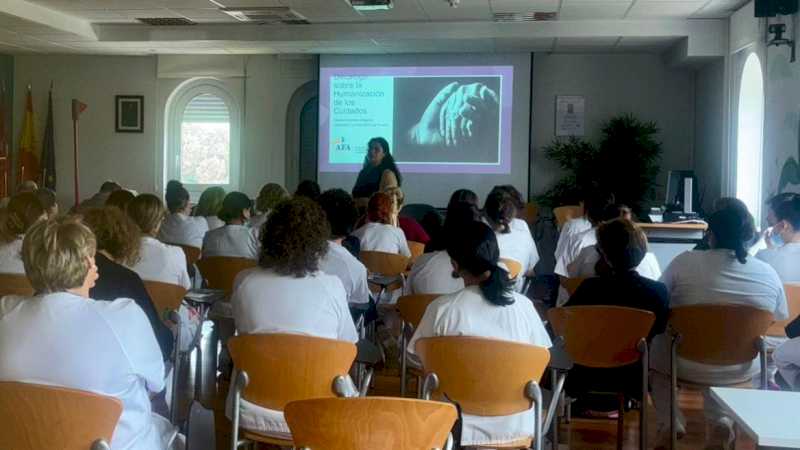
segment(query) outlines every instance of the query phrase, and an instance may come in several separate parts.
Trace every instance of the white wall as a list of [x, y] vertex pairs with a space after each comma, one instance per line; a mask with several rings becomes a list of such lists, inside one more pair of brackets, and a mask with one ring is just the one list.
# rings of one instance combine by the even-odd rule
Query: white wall
[[[81, 199], [92, 195], [105, 179], [114, 179], [126, 186], [141, 192], [159, 192], [162, 187], [163, 111], [167, 97], [183, 79], [157, 77], [157, 57], [86, 56], [64, 55], [52, 56], [16, 56], [14, 111], [23, 111], [26, 85], [32, 83], [34, 90], [34, 109], [37, 115], [37, 138], [41, 140], [46, 114], [47, 89], [51, 80], [56, 82], [54, 97], [55, 134], [59, 200], [66, 206], [72, 203], [72, 147], [71, 98], [80, 99], [89, 106], [79, 122]], [[284, 59], [270, 55], [246, 56], [246, 77], [244, 83], [232, 83], [242, 87], [241, 97], [245, 99], [241, 145], [242, 157], [242, 191], [254, 196], [263, 183], [270, 181], [283, 183], [285, 178], [285, 139], [286, 109], [292, 93], [305, 82], [316, 79], [317, 69], [315, 59]], [[114, 128], [114, 96], [128, 94], [145, 96], [145, 120], [144, 133], [115, 133]], [[13, 135], [16, 143], [21, 125], [21, 114], [15, 114]]]
[[692, 169], [695, 125], [694, 112], [694, 77], [690, 70], [669, 68], [660, 56], [647, 54], [572, 54], [550, 55], [536, 53], [533, 66], [533, 97], [531, 179], [531, 193], [542, 194], [561, 176], [557, 166], [546, 158], [541, 148], [554, 139], [555, 99], [556, 95], [583, 95], [586, 100], [586, 137], [594, 142], [598, 140], [603, 122], [619, 114], [630, 113], [643, 120], [655, 121], [661, 130], [659, 138], [663, 145], [662, 170], [658, 180], [659, 184], [658, 195], [662, 197], [668, 169]]
[[725, 61], [722, 57], [700, 68], [695, 74], [695, 114], [696, 122], [694, 156], [694, 170], [698, 177], [699, 187], [703, 202], [702, 207], [707, 211], [713, 201], [722, 195], [722, 168], [725, 126]]

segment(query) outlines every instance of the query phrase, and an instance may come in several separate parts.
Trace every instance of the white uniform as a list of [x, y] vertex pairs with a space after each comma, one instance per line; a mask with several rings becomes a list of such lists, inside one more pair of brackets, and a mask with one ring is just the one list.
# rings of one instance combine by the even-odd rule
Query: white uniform
[[462, 278], [454, 278], [452, 275], [454, 270], [449, 254], [445, 251], [436, 251], [438, 252], [426, 253], [419, 257], [414, 263], [405, 286], [405, 293], [409, 295], [416, 294], [448, 294], [460, 291], [464, 288], [464, 283]]
[[204, 218], [188, 216], [181, 213], [174, 213], [167, 216], [160, 229], [158, 238], [163, 242], [170, 244], [191, 246], [199, 249], [202, 247], [203, 239], [208, 229], [208, 223]]
[[581, 232], [571, 234], [566, 240], [560, 252], [556, 251], [556, 259], [555, 274], [565, 277], [569, 277], [569, 272], [568, 268], [584, 248], [597, 244], [596, 233], [596, 228], [591, 228]]
[[787, 341], [777, 348], [773, 354], [773, 358], [780, 374], [787, 383], [795, 390], [800, 389], [800, 337], [796, 337]]
[[224, 227], [212, 230], [207, 233], [204, 239], [202, 249], [202, 255], [210, 257], [214, 256], [239, 257], [253, 259], [258, 259], [260, 250], [260, 245], [255, 230], [243, 225], [226, 225]]
[[510, 259], [519, 262], [522, 267], [522, 271], [517, 278], [515, 288], [517, 291], [521, 291], [525, 281], [525, 274], [532, 272], [539, 260], [539, 256], [536, 245], [530, 233], [527, 228], [515, 227], [512, 221], [509, 233], [495, 232], [500, 252], [500, 257]]
[[782, 282], [785, 284], [800, 282], [800, 243], [787, 243], [782, 246], [770, 249], [761, 250], [756, 254], [756, 258], [765, 262], [775, 269]]
[[[408, 352], [416, 358], [415, 345], [418, 340], [425, 337], [446, 336], [470, 336], [490, 338], [530, 344], [549, 348], [553, 344], [530, 300], [518, 293], [513, 293], [515, 302], [508, 306], [495, 306], [484, 298], [478, 286], [470, 286], [458, 292], [440, 297], [429, 305], [407, 348]], [[532, 436], [535, 411], [531, 410], [508, 416], [487, 417], [463, 414], [462, 445], [468, 446], [481, 445], [490, 446]]]
[[260, 230], [267, 220], [269, 216], [269, 212], [265, 212], [257, 215], [252, 216], [248, 222], [248, 226], [254, 230], [255, 230], [256, 234], [260, 234]]
[[336, 276], [341, 281], [346, 292], [347, 300], [348, 304], [363, 304], [369, 302], [369, 289], [367, 279], [368, 276], [366, 267], [339, 243], [333, 241], [329, 241], [328, 250], [319, 263], [319, 269], [326, 274]]
[[[584, 278], [596, 277], [595, 266], [600, 260], [600, 256], [597, 250], [597, 245], [595, 244], [581, 250], [578, 256], [568, 268], [568, 277], [573, 278], [577, 277]], [[662, 275], [660, 267], [654, 253], [647, 252], [635, 271], [641, 276], [653, 280], [658, 281]]]
[[360, 239], [361, 251], [377, 251], [381, 252], [399, 254], [408, 257], [412, 256], [411, 255], [405, 236], [401, 228], [390, 225], [373, 222], [369, 222], [352, 233], [352, 234]]
[[116, 450], [166, 450], [177, 433], [166, 419], [151, 412], [150, 395], [164, 390], [164, 367], [159, 346], [144, 312], [131, 299], [119, 299], [113, 302], [96, 301], [64, 292], [31, 298], [8, 296], [0, 300], [0, 380], [53, 385], [88, 391], [118, 398], [123, 404], [123, 410], [114, 432], [111, 447]]
[[225, 222], [220, 219], [216, 216], [206, 216], [204, 217], [208, 224], [208, 229], [210, 230], [214, 230], [221, 227], [225, 226]]
[[[318, 272], [303, 278], [279, 275], [272, 271], [257, 267], [242, 272], [236, 278], [231, 300], [235, 324], [239, 334], [262, 334], [281, 333], [298, 334], [352, 342], [358, 342], [358, 337], [353, 320], [348, 308], [345, 290], [337, 277]], [[291, 435], [282, 412], [261, 407], [242, 399], [240, 410], [240, 423], [242, 427], [282, 438], [289, 438]], [[232, 418], [233, 389], [228, 394], [227, 415]]]
[[11, 274], [25, 274], [24, 265], [21, 257], [21, 253], [23, 238], [19, 236], [17, 239], [5, 244], [0, 244], [0, 273]]
[[560, 232], [555, 252], [555, 256], [556, 262], [563, 255], [567, 243], [574, 235], [583, 233], [593, 227], [587, 218], [583, 217], [578, 218], [570, 219], [565, 223]]

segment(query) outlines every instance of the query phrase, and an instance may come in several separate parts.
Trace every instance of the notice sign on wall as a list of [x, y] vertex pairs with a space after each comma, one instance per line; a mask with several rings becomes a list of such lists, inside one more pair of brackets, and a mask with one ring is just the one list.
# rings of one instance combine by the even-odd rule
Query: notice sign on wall
[[557, 137], [566, 136], [584, 136], [585, 130], [585, 98], [582, 96], [556, 96], [556, 108], [555, 133]]

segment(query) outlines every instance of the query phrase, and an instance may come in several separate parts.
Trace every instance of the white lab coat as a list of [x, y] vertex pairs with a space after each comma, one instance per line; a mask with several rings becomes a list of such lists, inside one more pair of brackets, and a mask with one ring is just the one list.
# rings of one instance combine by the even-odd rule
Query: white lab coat
[[462, 278], [458, 277], [454, 278], [452, 274], [454, 270], [449, 254], [445, 250], [424, 254], [415, 261], [405, 285], [405, 293], [409, 295], [418, 294], [448, 294], [460, 291], [464, 288], [464, 283]]
[[[515, 301], [512, 305], [504, 306], [493, 305], [484, 298], [478, 286], [470, 286], [458, 292], [440, 297], [429, 305], [406, 350], [416, 359], [416, 342], [423, 337], [448, 336], [472, 336], [496, 339], [535, 345], [549, 348], [553, 344], [530, 300], [519, 293], [513, 293]], [[486, 417], [463, 414], [462, 445], [469, 446], [480, 445], [491, 446], [533, 436], [534, 420], [534, 411], [532, 409], [524, 412], [507, 416]]]
[[352, 233], [355, 236], [359, 238], [362, 251], [376, 251], [403, 255], [409, 258], [411, 255], [404, 232], [398, 227], [390, 225], [373, 222], [369, 222]]
[[159, 232], [159, 240], [168, 244], [185, 245], [200, 248], [202, 247], [203, 239], [208, 229], [208, 222], [203, 218], [190, 216], [180, 213], [174, 213], [167, 216], [162, 225]]
[[584, 248], [597, 244], [596, 232], [596, 228], [592, 228], [578, 233], [574, 233], [567, 237], [560, 252], [556, 252], [556, 265], [554, 270], [556, 274], [565, 277], [569, 277], [569, 272], [568, 268]]
[[800, 282], [800, 243], [788, 243], [779, 247], [761, 250], [756, 254], [756, 258], [769, 264], [777, 273], [781, 280], [785, 284]]
[[555, 257], [556, 261], [563, 256], [568, 242], [574, 235], [583, 233], [592, 228], [590, 221], [584, 217], [578, 217], [580, 218], [569, 219], [564, 225], [560, 231], [555, 252]]
[[25, 274], [24, 265], [21, 256], [23, 237], [21, 236], [16, 239], [8, 243], [0, 245], [0, 273], [9, 274]]
[[319, 262], [319, 269], [326, 274], [336, 276], [341, 281], [346, 292], [347, 300], [348, 304], [364, 304], [369, 302], [370, 294], [367, 279], [367, 270], [365, 266], [340, 244], [333, 241], [329, 241], [328, 249]]
[[253, 259], [258, 259], [260, 251], [260, 246], [257, 235], [256, 230], [244, 225], [226, 225], [226, 226], [209, 231], [204, 238], [202, 249], [203, 256], [210, 257], [216, 256], [233, 257], [239, 257]]
[[[600, 256], [597, 250], [597, 244], [582, 249], [578, 256], [568, 268], [568, 273], [570, 278], [580, 277], [581, 278], [588, 278], [597, 276], [595, 269], [596, 264], [600, 261]], [[662, 274], [661, 270], [656, 257], [652, 252], [647, 252], [635, 271], [641, 276], [653, 280], [658, 281]]]
[[[239, 334], [275, 334], [279, 333], [298, 334], [352, 342], [358, 342], [358, 334], [348, 307], [345, 290], [337, 277], [319, 272], [302, 278], [280, 275], [270, 270], [258, 267], [242, 271], [236, 278], [231, 299], [235, 324]], [[281, 411], [264, 408], [242, 399], [240, 405], [240, 425], [244, 428], [281, 438], [290, 438], [291, 434]], [[228, 417], [232, 417], [233, 389], [230, 389], [226, 409]]]
[[773, 359], [781, 375], [794, 391], [800, 389], [800, 337], [796, 337], [787, 341], [777, 348], [773, 354]]
[[160, 350], [152, 329], [143, 311], [130, 299], [119, 299], [112, 302], [96, 301], [69, 293], [61, 292], [30, 298], [7, 296], [0, 300], [0, 380], [16, 381], [59, 386], [88, 391], [118, 398], [123, 404], [123, 411], [113, 435], [111, 446], [112, 450], [163, 450], [168, 449], [177, 432], [166, 419], [151, 412], [150, 395], [164, 390], [164, 367]]
[[[501, 258], [514, 260], [520, 263], [522, 267], [522, 271], [516, 279], [515, 289], [519, 292], [522, 290], [525, 280], [525, 275], [533, 271], [535, 266], [539, 260], [539, 256], [536, 245], [527, 227], [514, 226], [514, 222], [512, 222], [509, 233], [495, 232], [499, 248]], [[525, 223], [518, 219], [514, 221]]]

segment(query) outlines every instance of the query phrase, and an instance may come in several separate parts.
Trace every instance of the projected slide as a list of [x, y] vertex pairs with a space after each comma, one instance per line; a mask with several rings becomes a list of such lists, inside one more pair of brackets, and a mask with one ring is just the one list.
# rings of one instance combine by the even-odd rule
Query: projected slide
[[370, 137], [382, 136], [389, 142], [392, 153], [402, 172], [411, 173], [484, 173], [507, 174], [511, 168], [511, 126], [513, 66], [449, 66], [445, 67], [381, 67], [320, 68], [320, 117], [319, 168], [321, 172], [357, 172], [362, 166]]

